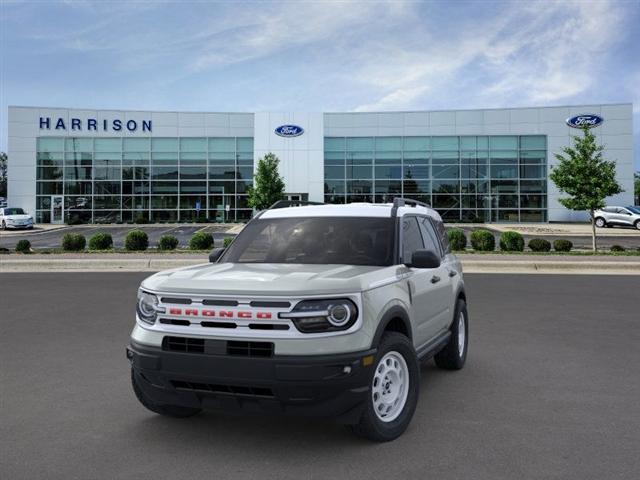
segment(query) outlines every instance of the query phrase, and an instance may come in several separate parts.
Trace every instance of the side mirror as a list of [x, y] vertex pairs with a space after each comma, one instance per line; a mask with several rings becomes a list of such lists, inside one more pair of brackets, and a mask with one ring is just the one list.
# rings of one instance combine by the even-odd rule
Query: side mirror
[[209, 262], [212, 263], [216, 263], [225, 251], [227, 249], [223, 248], [214, 248], [209, 255]]
[[410, 264], [406, 264], [408, 267], [425, 269], [429, 269], [438, 268], [441, 263], [439, 256], [430, 250], [421, 249], [413, 252]]

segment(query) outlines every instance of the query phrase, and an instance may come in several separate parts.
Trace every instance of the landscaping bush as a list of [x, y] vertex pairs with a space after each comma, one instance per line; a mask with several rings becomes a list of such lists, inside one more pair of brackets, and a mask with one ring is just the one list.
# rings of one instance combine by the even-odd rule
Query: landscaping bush
[[79, 225], [83, 223], [83, 222], [79, 215], [71, 215], [66, 222], [66, 224], [71, 226], [75, 225]]
[[463, 230], [459, 229], [451, 229], [447, 231], [448, 239], [452, 250], [459, 251], [465, 250], [467, 243], [467, 239], [465, 235]]
[[531, 250], [535, 252], [549, 252], [551, 249], [551, 243], [544, 239], [539, 238], [535, 238], [529, 241], [528, 245]]
[[200, 232], [196, 232], [191, 238], [189, 242], [189, 248], [192, 250], [208, 250], [212, 248], [214, 243], [213, 237], [210, 233]]
[[482, 229], [478, 229], [471, 233], [470, 238], [471, 244], [474, 250], [481, 251], [493, 251], [495, 248], [495, 239], [493, 235], [490, 231]]
[[62, 241], [62, 247], [64, 251], [83, 251], [86, 245], [86, 240], [84, 236], [80, 234], [74, 233], [68, 233], [63, 236]]
[[16, 252], [25, 253], [30, 253], [31, 251], [31, 245], [29, 240], [23, 239], [17, 242], [15, 249]]
[[553, 242], [553, 246], [555, 251], [562, 252], [568, 252], [572, 250], [573, 245], [571, 241], [563, 239], [558, 239]]
[[146, 216], [140, 215], [136, 217], [135, 222], [137, 224], [148, 224], [149, 222], [148, 218]]
[[113, 248], [113, 242], [111, 234], [107, 233], [99, 232], [90, 237], [88, 245], [90, 250], [107, 250]]
[[612, 245], [611, 249], [611, 252], [623, 252], [626, 250], [623, 246], [619, 245], [615, 244], [617, 245]]
[[225, 237], [223, 240], [223, 247], [226, 248], [231, 244], [234, 239], [233, 237]]
[[520, 233], [512, 231], [506, 231], [501, 234], [499, 243], [501, 251], [517, 251], [522, 252], [524, 249], [524, 238]]
[[148, 236], [144, 231], [140, 230], [133, 230], [128, 232], [125, 238], [125, 246], [126, 250], [131, 251], [142, 251], [147, 249], [148, 245]]
[[169, 235], [164, 235], [159, 238], [158, 245], [159, 250], [174, 250], [177, 248], [179, 241], [175, 236]]

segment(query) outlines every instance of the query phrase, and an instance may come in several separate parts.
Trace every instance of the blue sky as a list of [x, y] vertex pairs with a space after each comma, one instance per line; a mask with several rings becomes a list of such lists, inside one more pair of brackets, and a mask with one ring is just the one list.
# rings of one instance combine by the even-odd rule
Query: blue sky
[[475, 1], [471, 2], [345, 1], [234, 2], [58, 1], [1, 1], [0, 150], [6, 150], [6, 117], [8, 104], [125, 109], [231, 111], [346, 111], [468, 108], [634, 102], [635, 164], [640, 170], [640, 1]]

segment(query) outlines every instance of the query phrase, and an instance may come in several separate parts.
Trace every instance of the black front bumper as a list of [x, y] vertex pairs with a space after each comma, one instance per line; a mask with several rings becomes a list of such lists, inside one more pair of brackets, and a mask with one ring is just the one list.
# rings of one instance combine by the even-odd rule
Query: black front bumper
[[344, 423], [356, 423], [360, 417], [369, 388], [373, 365], [370, 360], [365, 367], [363, 358], [375, 355], [375, 350], [339, 355], [306, 356], [239, 357], [226, 354], [190, 353], [167, 351], [161, 348], [145, 346], [132, 342], [127, 348], [127, 356], [131, 362], [138, 383], [143, 391], [154, 403], [199, 408], [274, 414], [336, 417]]

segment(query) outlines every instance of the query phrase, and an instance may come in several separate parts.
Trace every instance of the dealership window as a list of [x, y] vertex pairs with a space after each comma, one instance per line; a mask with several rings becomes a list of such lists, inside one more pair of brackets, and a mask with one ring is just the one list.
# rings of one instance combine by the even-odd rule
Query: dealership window
[[325, 203], [343, 203], [357, 201], [388, 202], [401, 195], [432, 204], [447, 221], [487, 222], [492, 221], [547, 221], [546, 179], [547, 171], [547, 140], [545, 135], [522, 135], [474, 136], [455, 136], [325, 137]]
[[[83, 222], [131, 222], [141, 217], [153, 221], [165, 222], [198, 220], [219, 221], [242, 221], [250, 219], [252, 211], [246, 200], [247, 188], [253, 184], [253, 137], [240, 137], [124, 138], [120, 137], [98, 138], [77, 138], [39, 137], [37, 141], [37, 154], [36, 216], [38, 222], [48, 222], [51, 218], [51, 195], [64, 196], [65, 220], [76, 219]], [[344, 183], [344, 170], [339, 177]]]

